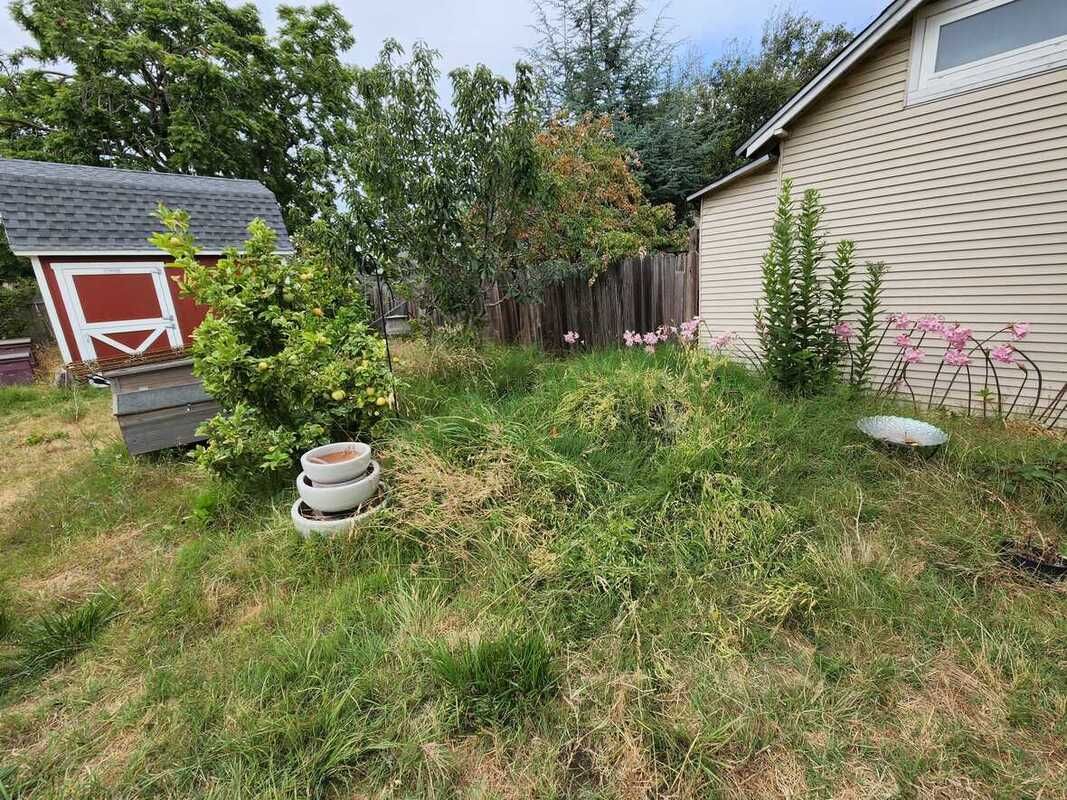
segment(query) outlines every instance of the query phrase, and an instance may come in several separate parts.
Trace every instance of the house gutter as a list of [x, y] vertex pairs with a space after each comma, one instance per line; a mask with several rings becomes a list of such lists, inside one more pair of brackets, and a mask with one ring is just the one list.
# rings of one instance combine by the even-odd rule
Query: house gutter
[[715, 191], [747, 175], [758, 171], [777, 162], [777, 155], [773, 153], [767, 153], [759, 158], [737, 169], [686, 198], [687, 202], [691, 202], [700, 198], [711, 192]]

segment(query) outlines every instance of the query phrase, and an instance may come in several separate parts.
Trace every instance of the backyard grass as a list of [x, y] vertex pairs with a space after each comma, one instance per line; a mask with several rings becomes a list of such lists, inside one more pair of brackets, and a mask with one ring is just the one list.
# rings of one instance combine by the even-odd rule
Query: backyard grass
[[404, 346], [403, 419], [387, 424], [377, 442], [391, 491], [387, 510], [343, 540], [302, 542], [288, 524], [291, 485], [242, 487], [207, 477], [180, 454], [132, 460], [120, 445], [104, 392], [0, 389], [0, 440], [5, 452], [0, 513], [0, 798], [642, 797], [1067, 798], [1067, 590], [1013, 574], [997, 561], [1000, 540], [1031, 535], [1058, 542], [1067, 528], [1067, 446], [1061, 437], [959, 418], [938, 418], [954, 437], [948, 449], [929, 459], [888, 452], [864, 442], [852, 423], [876, 405], [846, 394], [792, 402], [776, 397], [761, 380], [724, 361], [687, 364], [676, 353], [610, 352], [553, 360], [522, 349]]

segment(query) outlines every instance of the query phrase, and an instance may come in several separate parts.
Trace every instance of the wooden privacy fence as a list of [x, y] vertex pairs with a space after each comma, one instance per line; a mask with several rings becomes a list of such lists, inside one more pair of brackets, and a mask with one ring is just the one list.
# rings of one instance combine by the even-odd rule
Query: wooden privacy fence
[[676, 325], [698, 314], [699, 255], [697, 230], [690, 231], [688, 253], [661, 253], [624, 259], [598, 276], [592, 285], [584, 278], [570, 279], [545, 291], [541, 303], [525, 304], [501, 298], [494, 286], [488, 293], [488, 320], [492, 337], [504, 343], [534, 344], [548, 350], [559, 350], [565, 347], [562, 336], [569, 331], [576, 331], [587, 345], [595, 347], [621, 346], [624, 331], [648, 332], [663, 324]]

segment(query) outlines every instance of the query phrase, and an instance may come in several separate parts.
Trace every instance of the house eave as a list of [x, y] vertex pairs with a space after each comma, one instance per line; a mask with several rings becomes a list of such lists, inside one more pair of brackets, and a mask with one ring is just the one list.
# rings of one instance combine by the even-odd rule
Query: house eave
[[833, 83], [874, 47], [891, 31], [926, 0], [894, 0], [825, 67], [792, 97], [735, 152], [738, 156], [751, 157], [776, 136], [786, 131], [786, 127]]
[[759, 158], [746, 164], [705, 187], [687, 198], [687, 202], [691, 202], [701, 198], [747, 175], [758, 171], [777, 162], [777, 156], [773, 153], [767, 153]]

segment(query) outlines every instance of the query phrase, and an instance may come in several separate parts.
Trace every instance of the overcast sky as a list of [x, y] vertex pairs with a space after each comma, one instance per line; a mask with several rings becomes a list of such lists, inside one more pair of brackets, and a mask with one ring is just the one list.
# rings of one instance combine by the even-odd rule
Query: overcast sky
[[[528, 0], [339, 0], [338, 4], [353, 27], [358, 42], [348, 57], [358, 64], [372, 63], [383, 40], [392, 36], [407, 48], [414, 41], [422, 39], [441, 52], [443, 72], [459, 66], [483, 62], [499, 73], [510, 75], [513, 62], [521, 56], [521, 48], [535, 43], [537, 35], [531, 30], [532, 16]], [[762, 23], [772, 9], [783, 4], [764, 0], [671, 0], [666, 10], [676, 37], [714, 59], [729, 40], [758, 41]], [[856, 30], [871, 19], [889, 0], [793, 0], [785, 5], [831, 22], [842, 22]], [[26, 36], [14, 23], [5, 9], [0, 18], [0, 50], [9, 50], [27, 43]], [[274, 3], [257, 2], [269, 27], [275, 26]], [[656, 0], [646, 0], [651, 12], [664, 5]]]

